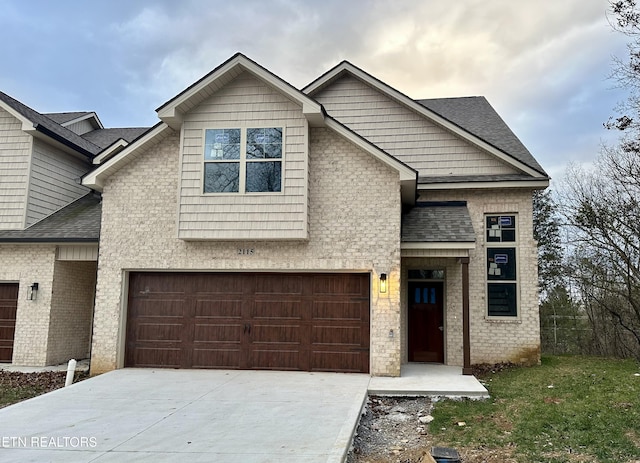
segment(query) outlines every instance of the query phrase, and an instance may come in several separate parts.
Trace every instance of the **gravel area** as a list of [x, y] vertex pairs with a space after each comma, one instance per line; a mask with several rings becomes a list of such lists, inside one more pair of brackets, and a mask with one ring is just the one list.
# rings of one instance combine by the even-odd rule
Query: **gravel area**
[[432, 403], [429, 398], [419, 397], [383, 397], [373, 396], [368, 398], [364, 413], [361, 418], [353, 444], [353, 447], [347, 458], [347, 463], [380, 463], [384, 462], [407, 463], [418, 463], [431, 447], [427, 431], [431, 416]]

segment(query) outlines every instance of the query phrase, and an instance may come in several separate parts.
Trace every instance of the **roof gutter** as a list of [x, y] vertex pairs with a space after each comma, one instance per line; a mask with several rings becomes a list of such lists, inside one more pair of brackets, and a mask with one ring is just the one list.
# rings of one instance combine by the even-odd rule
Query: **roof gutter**
[[91, 160], [96, 156], [89, 151], [71, 142], [65, 138], [48, 129], [40, 124], [34, 124], [34, 129], [41, 133], [70, 148], [81, 153]]

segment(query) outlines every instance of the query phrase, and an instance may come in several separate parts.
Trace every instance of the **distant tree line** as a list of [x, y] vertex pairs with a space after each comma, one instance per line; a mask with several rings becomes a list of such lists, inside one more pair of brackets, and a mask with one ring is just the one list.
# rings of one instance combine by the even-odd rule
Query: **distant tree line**
[[604, 123], [606, 128], [619, 133], [617, 144], [603, 148], [592, 168], [571, 167], [559, 193], [537, 192], [534, 196], [534, 233], [539, 245], [540, 312], [543, 350], [558, 353], [577, 353], [640, 358], [640, 12], [634, 0], [610, 1], [611, 27], [629, 37], [627, 58], [614, 60], [612, 78], [628, 92], [627, 99], [619, 105], [618, 114]]

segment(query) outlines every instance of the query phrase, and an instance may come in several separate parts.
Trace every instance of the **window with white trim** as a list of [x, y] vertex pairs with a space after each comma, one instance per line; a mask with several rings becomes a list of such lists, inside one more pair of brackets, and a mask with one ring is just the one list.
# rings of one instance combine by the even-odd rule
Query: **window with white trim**
[[281, 192], [282, 186], [283, 128], [269, 128], [234, 128], [212, 129], [205, 129], [203, 184], [203, 193], [250, 193]]
[[486, 215], [485, 220], [485, 231], [487, 262], [487, 297], [488, 317], [518, 317], [518, 283], [517, 260], [517, 232], [515, 215]]

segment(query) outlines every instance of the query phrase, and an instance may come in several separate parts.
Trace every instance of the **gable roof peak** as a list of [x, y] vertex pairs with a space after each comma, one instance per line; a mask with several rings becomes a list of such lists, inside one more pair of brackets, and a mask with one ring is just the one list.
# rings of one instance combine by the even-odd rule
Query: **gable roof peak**
[[312, 126], [323, 126], [325, 114], [321, 105], [310, 97], [243, 54], [238, 52], [230, 58], [174, 97], [156, 109], [159, 118], [174, 129], [178, 129], [182, 123], [183, 115], [192, 108], [200, 103], [244, 72], [248, 72], [301, 106], [303, 113]]

